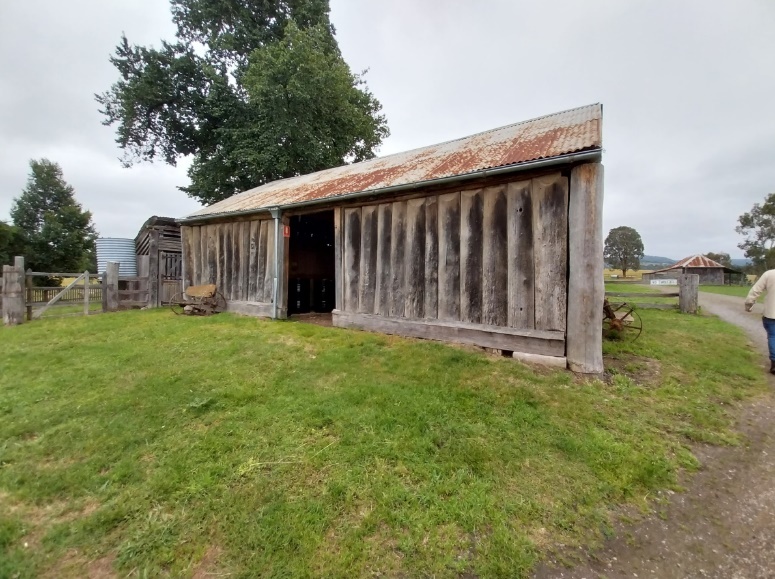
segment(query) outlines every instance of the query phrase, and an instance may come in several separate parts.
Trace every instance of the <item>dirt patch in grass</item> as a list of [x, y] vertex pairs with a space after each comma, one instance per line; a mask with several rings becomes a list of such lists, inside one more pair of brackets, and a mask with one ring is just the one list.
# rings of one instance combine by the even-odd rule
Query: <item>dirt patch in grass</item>
[[633, 354], [623, 353], [616, 356], [606, 356], [604, 360], [606, 379], [610, 381], [614, 375], [624, 375], [628, 377], [638, 384], [645, 386], [658, 386], [662, 375], [662, 365], [659, 360]]
[[111, 579], [118, 576], [114, 570], [115, 556], [112, 554], [97, 558], [91, 558], [86, 554], [74, 549], [67, 552], [65, 556], [54, 565], [46, 570], [41, 576], [44, 579], [74, 579], [78, 578], [99, 579]]
[[192, 574], [192, 579], [210, 579], [214, 577], [229, 576], [229, 573], [224, 572], [221, 564], [222, 550], [218, 545], [211, 545], [207, 547], [202, 558], [194, 568]]

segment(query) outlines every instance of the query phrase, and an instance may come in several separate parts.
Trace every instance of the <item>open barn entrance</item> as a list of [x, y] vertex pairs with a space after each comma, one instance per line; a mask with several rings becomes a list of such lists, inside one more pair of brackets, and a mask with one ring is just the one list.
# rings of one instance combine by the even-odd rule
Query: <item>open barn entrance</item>
[[288, 315], [294, 315], [315, 313], [328, 314], [334, 309], [335, 283], [335, 247], [334, 212], [331, 210], [291, 217], [290, 222], [288, 289]]

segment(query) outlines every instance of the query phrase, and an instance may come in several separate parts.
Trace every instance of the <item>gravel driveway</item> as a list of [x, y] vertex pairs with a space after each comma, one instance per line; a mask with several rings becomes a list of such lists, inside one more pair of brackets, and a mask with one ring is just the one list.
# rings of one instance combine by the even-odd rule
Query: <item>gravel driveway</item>
[[[671, 494], [668, 504], [659, 517], [653, 516], [633, 526], [617, 528], [617, 538], [607, 541], [602, 549], [583, 557], [589, 562], [571, 569], [547, 565], [536, 570], [535, 579], [556, 578], [622, 578], [626, 577], [751, 579], [756, 578], [775, 578], [775, 378], [773, 394], [746, 405], [741, 411], [739, 429], [748, 437], [745, 447], [699, 447], [694, 450], [703, 465], [702, 470], [688, 481], [686, 493]], [[762, 352], [762, 371], [769, 368], [765, 335], [761, 322], [761, 305], [757, 303], [753, 313], [745, 313], [742, 298], [700, 292], [700, 304], [704, 312], [713, 314], [744, 329], [757, 349]]]

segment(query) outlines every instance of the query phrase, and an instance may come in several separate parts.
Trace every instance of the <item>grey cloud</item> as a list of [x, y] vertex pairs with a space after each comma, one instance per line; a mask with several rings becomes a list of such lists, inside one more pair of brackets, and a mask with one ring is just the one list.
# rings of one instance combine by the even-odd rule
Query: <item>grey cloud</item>
[[[603, 102], [606, 179], [605, 229], [627, 224], [641, 231], [648, 253], [679, 257], [713, 249], [739, 255], [734, 227], [737, 216], [775, 189], [775, 115], [771, 114], [775, 83], [775, 3], [765, 0], [720, 1], [616, 0], [522, 2], [495, 0], [474, 3], [462, 0], [401, 0], [379, 3], [350, 0], [331, 0], [332, 18], [344, 56], [356, 72], [369, 67], [367, 83], [383, 104], [393, 134], [381, 149], [382, 155], [434, 143], [592, 102]], [[133, 43], [154, 43], [173, 36], [167, 3], [159, 0], [120, 2], [100, 0], [36, 0], [0, 3], [0, 219], [25, 183], [28, 158], [47, 156], [62, 163], [66, 178], [75, 186], [80, 200], [93, 211], [103, 235], [131, 236], [150, 214], [186, 215], [197, 205], [174, 188], [187, 182], [184, 169], [149, 164], [121, 170], [111, 128], [102, 127], [92, 93], [103, 91], [115, 80], [115, 72], [107, 60], [123, 29]]]

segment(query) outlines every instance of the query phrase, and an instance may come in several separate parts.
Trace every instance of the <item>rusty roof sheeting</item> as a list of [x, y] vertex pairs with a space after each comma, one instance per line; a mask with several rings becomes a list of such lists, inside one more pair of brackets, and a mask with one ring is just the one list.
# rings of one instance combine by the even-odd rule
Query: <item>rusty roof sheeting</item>
[[656, 273], [665, 272], [677, 269], [690, 268], [722, 268], [726, 271], [736, 273], [740, 273], [739, 271], [728, 267], [713, 260], [702, 254], [695, 254], [695, 255], [684, 258], [667, 268], [657, 270], [651, 273]]
[[506, 126], [448, 142], [304, 175], [271, 182], [228, 198], [191, 214], [188, 218], [203, 217], [292, 205], [350, 194], [464, 175], [492, 168], [501, 167], [602, 148], [602, 104], [594, 104]]

